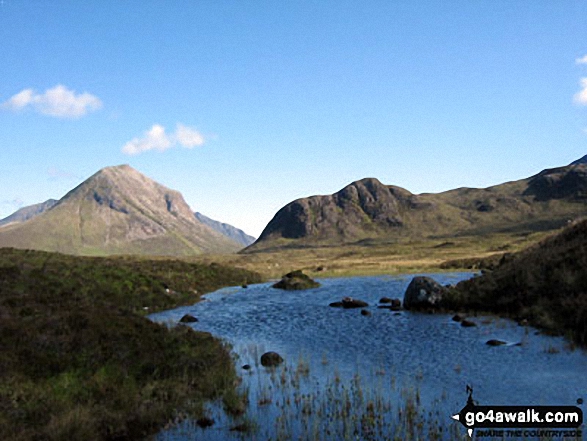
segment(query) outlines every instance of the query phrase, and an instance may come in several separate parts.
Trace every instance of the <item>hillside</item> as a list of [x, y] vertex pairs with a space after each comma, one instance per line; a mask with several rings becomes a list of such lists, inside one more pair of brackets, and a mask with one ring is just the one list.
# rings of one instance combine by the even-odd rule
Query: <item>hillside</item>
[[519, 319], [527, 319], [531, 324], [553, 332], [564, 333], [571, 339], [582, 345], [587, 347], [587, 220], [583, 220], [566, 228], [560, 233], [546, 239], [528, 249], [506, 259], [496, 269], [481, 276], [459, 283], [449, 298], [445, 299], [446, 308], [460, 309], [465, 308], [502, 314]]
[[93, 255], [122, 254], [173, 255], [192, 255], [210, 252], [232, 252], [242, 248], [239, 244], [198, 221], [180, 193], [158, 184], [127, 165], [104, 168], [65, 195], [49, 210], [25, 222], [10, 224], [0, 228], [0, 247], [9, 247], [55, 251], [72, 254]]
[[18, 210], [12, 214], [0, 220], [0, 226], [6, 225], [12, 223], [18, 223], [26, 221], [48, 210], [54, 206], [58, 201], [54, 199], [50, 199], [41, 203], [23, 207]]
[[574, 165], [546, 170], [532, 177], [482, 189], [470, 188], [461, 188], [436, 194], [428, 193], [416, 195], [401, 187], [386, 185], [374, 178], [367, 178], [350, 184], [335, 194], [302, 198], [288, 204], [277, 212], [254, 244], [244, 251], [249, 252], [271, 250], [287, 247], [329, 246], [354, 243], [391, 242], [406, 239], [447, 238], [468, 235], [482, 235], [511, 232], [522, 233], [553, 230], [566, 225], [569, 221], [587, 214], [587, 164], [579, 163]]
[[235, 373], [228, 347], [208, 333], [197, 332], [186, 326], [169, 327], [156, 324], [142, 316], [146, 313], [196, 303], [202, 294], [226, 286], [261, 281], [258, 274], [217, 264], [205, 265], [176, 260], [121, 257], [82, 257], [26, 250], [0, 249], [0, 333], [2, 344], [0, 363], [0, 440], [144, 440], [181, 414], [197, 418], [203, 416], [205, 400], [224, 397], [229, 411], [231, 403], [238, 403], [234, 389]]
[[247, 234], [243, 231], [231, 225], [214, 220], [198, 212], [194, 213], [197, 220], [206, 225], [230, 239], [244, 246], [251, 245], [255, 240], [255, 238]]

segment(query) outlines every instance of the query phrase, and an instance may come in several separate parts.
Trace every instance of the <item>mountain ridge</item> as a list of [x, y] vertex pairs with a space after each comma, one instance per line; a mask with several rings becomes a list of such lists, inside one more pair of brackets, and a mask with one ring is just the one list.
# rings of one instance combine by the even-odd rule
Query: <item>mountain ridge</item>
[[256, 240], [254, 237], [247, 234], [242, 230], [229, 224], [218, 221], [210, 218], [199, 212], [195, 212], [194, 214], [197, 220], [208, 226], [212, 228], [216, 231], [233, 240], [237, 242], [245, 247], [252, 244]]
[[12, 223], [18, 223], [23, 222], [36, 216], [52, 208], [58, 201], [54, 199], [49, 199], [49, 200], [39, 203], [23, 207], [6, 217], [0, 220], [0, 226], [6, 225]]
[[267, 225], [255, 243], [242, 251], [246, 253], [280, 248], [342, 245], [369, 240], [396, 240], [488, 234], [513, 231], [526, 232], [550, 230], [562, 227], [570, 221], [587, 214], [587, 163], [577, 162], [569, 166], [547, 169], [531, 177], [483, 188], [460, 188], [438, 193], [414, 194], [403, 188], [392, 185], [385, 185], [375, 178], [366, 178], [352, 182], [334, 194], [299, 198], [282, 207]]
[[198, 221], [180, 193], [164, 186], [143, 175], [128, 165], [120, 165], [101, 169], [62, 197], [51, 209], [23, 223], [7, 225], [0, 229], [0, 247], [26, 248], [75, 254], [105, 255], [112, 254], [190, 255], [212, 252], [233, 252], [242, 247], [238, 244]]

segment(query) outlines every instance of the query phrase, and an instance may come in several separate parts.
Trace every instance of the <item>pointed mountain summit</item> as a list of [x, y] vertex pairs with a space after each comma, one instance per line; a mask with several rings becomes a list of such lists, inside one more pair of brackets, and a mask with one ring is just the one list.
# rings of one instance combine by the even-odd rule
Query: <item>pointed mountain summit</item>
[[240, 245], [198, 221], [180, 193], [159, 184], [127, 165], [103, 168], [65, 195], [49, 210], [23, 223], [6, 225], [0, 229], [0, 247], [27, 248], [75, 254], [98, 254], [194, 255], [209, 252], [230, 252], [239, 249]]
[[587, 155], [586, 155], [581, 158], [571, 163], [570, 165], [587, 164]]

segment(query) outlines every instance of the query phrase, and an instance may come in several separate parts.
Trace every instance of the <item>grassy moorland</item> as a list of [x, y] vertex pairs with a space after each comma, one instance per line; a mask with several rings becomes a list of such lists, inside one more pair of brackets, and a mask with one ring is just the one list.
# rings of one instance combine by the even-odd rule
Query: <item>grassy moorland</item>
[[209, 255], [185, 258], [189, 261], [209, 263], [214, 262], [243, 268], [260, 273], [265, 277], [275, 279], [291, 271], [299, 269], [313, 277], [335, 277], [365, 275], [396, 274], [443, 271], [477, 267], [476, 262], [490, 256], [500, 256], [505, 252], [516, 252], [536, 243], [550, 233], [544, 232], [536, 233], [515, 233], [428, 239], [422, 240], [405, 240], [389, 242], [381, 241], [363, 241], [353, 244], [307, 248], [306, 247], [277, 249], [273, 251], [253, 252], [243, 254]]
[[206, 265], [170, 260], [76, 257], [44, 252], [0, 249], [0, 439], [21, 440], [37, 439], [60, 440], [140, 439], [156, 431], [168, 422], [184, 415], [198, 416], [202, 414], [204, 401], [219, 396], [233, 397], [236, 377], [228, 349], [220, 341], [205, 333], [196, 332], [184, 326], [168, 329], [141, 316], [148, 312], [198, 301], [201, 294], [224, 286], [261, 281], [259, 274], [214, 264]]
[[550, 332], [564, 334], [571, 340], [583, 346], [587, 346], [587, 219], [567, 227], [558, 234], [549, 237], [537, 244], [502, 261], [493, 271], [489, 271], [481, 276], [459, 283], [445, 302], [446, 307], [456, 309], [465, 308], [493, 312], [522, 320], [526, 319], [531, 324]]

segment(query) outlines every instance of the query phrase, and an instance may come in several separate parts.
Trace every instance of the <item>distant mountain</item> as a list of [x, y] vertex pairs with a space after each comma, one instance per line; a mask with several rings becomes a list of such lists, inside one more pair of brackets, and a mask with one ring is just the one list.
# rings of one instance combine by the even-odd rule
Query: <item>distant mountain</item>
[[54, 199], [50, 199], [45, 202], [23, 207], [18, 210], [5, 218], [0, 220], [0, 226], [6, 225], [12, 223], [18, 223], [23, 222], [36, 216], [48, 210], [54, 206], [58, 201]]
[[245, 246], [252, 244], [255, 240], [255, 238], [247, 234], [243, 231], [231, 225], [214, 220], [200, 213], [194, 213], [197, 220], [208, 226], [232, 240], [237, 242]]
[[385, 185], [373, 177], [353, 182], [333, 195], [315, 196], [298, 199], [280, 209], [266, 227], [256, 242], [244, 251], [251, 252], [287, 247], [336, 245], [366, 241], [395, 241], [407, 238], [416, 239], [465, 235], [483, 235], [501, 232], [528, 232], [555, 229], [567, 224], [569, 220], [587, 215], [587, 164], [579, 163], [569, 166], [546, 170], [532, 177], [483, 189], [461, 188], [436, 194], [414, 194], [400, 187]]
[[155, 182], [127, 165], [104, 168], [65, 195], [51, 209], [24, 222], [9, 224], [0, 228], [0, 247], [26, 248], [86, 255], [122, 254], [171, 255], [191, 255], [212, 252], [231, 252], [243, 247], [239, 244], [229, 239], [196, 219], [180, 193]]

